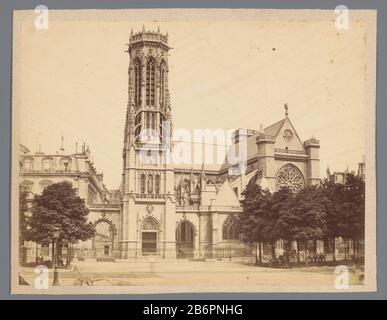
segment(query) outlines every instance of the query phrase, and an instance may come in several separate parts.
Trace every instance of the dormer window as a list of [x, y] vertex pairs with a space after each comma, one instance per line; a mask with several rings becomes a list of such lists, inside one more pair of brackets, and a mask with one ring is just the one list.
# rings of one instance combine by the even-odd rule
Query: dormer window
[[46, 158], [42, 160], [42, 167], [43, 171], [50, 171], [51, 169], [51, 159], [47, 158]]
[[66, 158], [62, 158], [60, 162], [61, 166], [61, 170], [65, 172], [70, 172], [71, 170], [71, 158], [65, 157]]
[[24, 158], [23, 165], [23, 169], [27, 171], [29, 171], [33, 169], [33, 163], [32, 159], [28, 158], [26, 158], [25, 160]]

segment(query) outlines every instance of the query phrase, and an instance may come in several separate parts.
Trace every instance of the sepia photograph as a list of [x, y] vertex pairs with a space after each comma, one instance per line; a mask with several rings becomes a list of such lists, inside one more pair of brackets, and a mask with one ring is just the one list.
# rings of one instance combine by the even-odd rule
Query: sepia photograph
[[376, 10], [356, 10], [341, 6], [327, 10], [243, 9], [144, 9], [52, 10], [42, 5], [34, 10], [13, 10], [12, 86], [11, 287], [13, 294], [107, 294], [214, 292], [376, 292], [376, 201], [375, 142], [376, 50]]

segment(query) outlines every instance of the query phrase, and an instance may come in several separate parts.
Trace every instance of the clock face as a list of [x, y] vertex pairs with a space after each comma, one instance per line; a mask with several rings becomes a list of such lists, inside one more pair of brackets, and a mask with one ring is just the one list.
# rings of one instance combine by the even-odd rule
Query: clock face
[[287, 129], [285, 130], [283, 135], [284, 139], [288, 141], [289, 140], [293, 137], [293, 132], [291, 130]]

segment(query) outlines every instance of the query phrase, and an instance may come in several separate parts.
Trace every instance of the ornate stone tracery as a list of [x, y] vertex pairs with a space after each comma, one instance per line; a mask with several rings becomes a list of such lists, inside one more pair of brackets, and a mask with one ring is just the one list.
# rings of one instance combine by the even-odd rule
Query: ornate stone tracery
[[237, 217], [233, 215], [229, 215], [226, 219], [223, 224], [222, 230], [223, 236], [223, 240], [239, 240], [240, 238], [240, 230], [238, 225], [238, 221]]
[[159, 225], [155, 218], [149, 217], [147, 217], [144, 221], [142, 225], [142, 230], [157, 230], [159, 229]]
[[298, 168], [291, 164], [285, 164], [278, 172], [276, 178], [276, 182], [277, 190], [281, 187], [287, 187], [291, 189], [292, 191], [296, 192], [300, 190], [305, 187], [304, 177], [303, 176], [301, 172]]

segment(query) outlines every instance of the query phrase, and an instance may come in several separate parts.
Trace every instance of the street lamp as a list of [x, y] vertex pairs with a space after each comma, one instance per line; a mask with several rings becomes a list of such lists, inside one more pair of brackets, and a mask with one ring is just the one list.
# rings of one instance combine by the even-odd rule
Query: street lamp
[[53, 286], [59, 286], [59, 282], [58, 271], [57, 266], [58, 268], [58, 246], [59, 232], [59, 228], [55, 226], [53, 234], [54, 242], [54, 251], [53, 264], [54, 268], [53, 281]]

